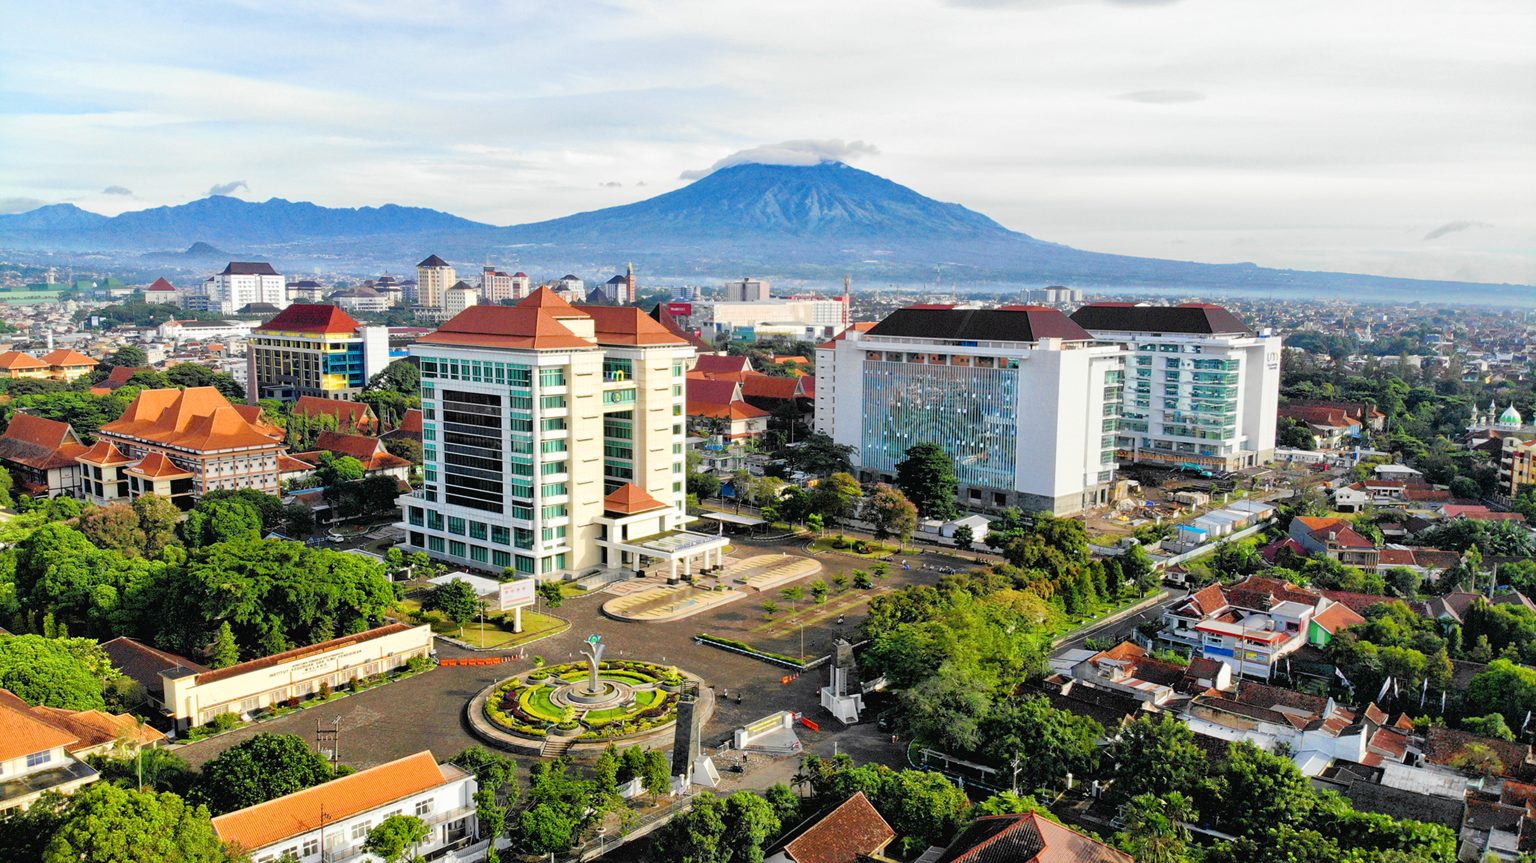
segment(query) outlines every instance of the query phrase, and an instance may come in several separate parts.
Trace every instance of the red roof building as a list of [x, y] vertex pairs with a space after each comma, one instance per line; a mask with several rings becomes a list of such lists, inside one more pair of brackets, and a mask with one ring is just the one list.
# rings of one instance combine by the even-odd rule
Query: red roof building
[[975, 820], [954, 839], [934, 863], [1136, 863], [1131, 856], [1087, 835], [1050, 820], [1037, 813], [985, 816]]
[[335, 422], [335, 430], [347, 433], [369, 433], [378, 427], [378, 420], [371, 407], [365, 403], [342, 399], [329, 399], [312, 396], [301, 396], [289, 410], [292, 415], [315, 420], [321, 417], [328, 417]]
[[0, 462], [11, 471], [22, 491], [33, 496], [77, 496], [80, 492], [79, 480], [75, 458], [86, 451], [71, 425], [18, 411], [12, 418], [0, 440]]

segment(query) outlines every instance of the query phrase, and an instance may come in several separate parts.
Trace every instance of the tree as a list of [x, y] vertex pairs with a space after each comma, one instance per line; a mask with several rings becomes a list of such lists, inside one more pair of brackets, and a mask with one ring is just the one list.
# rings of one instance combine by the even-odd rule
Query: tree
[[791, 468], [818, 476], [826, 476], [838, 472], [852, 473], [852, 461], [853, 447], [835, 442], [831, 437], [822, 433], [812, 433], [797, 444], [787, 447], [775, 454], [779, 457], [785, 458]]
[[335, 457], [328, 453], [321, 456], [315, 475], [322, 485], [329, 487], [363, 480], [366, 474], [365, 466], [356, 458], [352, 456]]
[[810, 584], [810, 591], [815, 602], [819, 604], [825, 602], [830, 590], [830, 586], [824, 581], [818, 580]]
[[1461, 722], [1462, 729], [1476, 735], [1511, 742], [1515, 741], [1516, 736], [1501, 714], [1497, 713], [1491, 713], [1485, 716], [1474, 716], [1463, 718]]
[[1135, 585], [1139, 596], [1144, 596], [1151, 590], [1159, 586], [1161, 580], [1150, 556], [1139, 543], [1129, 547], [1118, 559], [1122, 579]]
[[44, 863], [163, 863], [168, 860], [183, 863], [231, 863], [245, 858], [228, 850], [214, 832], [206, 808], [191, 805], [175, 794], [134, 791], [108, 782], [97, 782], [77, 791], [66, 800], [61, 798], [43, 803], [42, 818], [53, 822], [52, 835], [33, 837], [42, 841], [42, 855], [7, 857], [14, 860], [39, 859]]
[[148, 791], [170, 791], [184, 796], [196, 775], [186, 761], [170, 750], [162, 747], [133, 747], [125, 750], [115, 746], [111, 752], [90, 754], [85, 760], [101, 775], [102, 781], [112, 782], [126, 788]]
[[896, 536], [903, 542], [907, 541], [916, 529], [918, 513], [915, 505], [905, 497], [899, 489], [880, 482], [865, 504], [865, 518], [875, 525], [875, 535], [880, 538]]
[[869, 572], [862, 569], [855, 569], [852, 573], [852, 583], [855, 588], [861, 590], [867, 590], [873, 588], [873, 581]]
[[209, 653], [209, 663], [211, 668], [223, 668], [236, 664], [239, 660], [239, 653], [238, 646], [229, 622], [225, 620], [220, 626], [217, 636]]
[[969, 813], [974, 817], [980, 817], [992, 815], [1023, 814], [1036, 813], [1050, 820], [1060, 823], [1059, 819], [1047, 807], [1031, 796], [1016, 794], [1011, 791], [1004, 791], [993, 795], [979, 802]]
[[818, 515], [827, 523], [838, 524], [856, 516], [863, 496], [863, 490], [857, 479], [847, 472], [836, 472], [819, 482], [810, 502], [811, 514]]
[[1281, 417], [1277, 423], [1276, 432], [1276, 444], [1282, 447], [1310, 451], [1316, 449], [1316, 438], [1306, 425], [1288, 417]]
[[1276, 825], [1298, 826], [1307, 822], [1316, 806], [1317, 799], [1306, 778], [1288, 758], [1266, 752], [1248, 741], [1230, 744], [1228, 758], [1218, 772], [1211, 798], [1220, 803], [1221, 811], [1213, 813], [1224, 830], [1240, 835], [1257, 835]]
[[1516, 727], [1524, 725], [1526, 713], [1536, 709], [1536, 671], [1503, 658], [1492, 661], [1468, 683], [1463, 699], [1465, 708], [1474, 715], [1496, 712], [1502, 716], [1507, 726]]
[[906, 458], [896, 465], [897, 476], [896, 484], [924, 517], [948, 521], [954, 518], [958, 512], [955, 501], [959, 489], [953, 459], [938, 443], [924, 442], [905, 450]]
[[298, 736], [260, 733], [227, 749], [204, 765], [194, 788], [193, 797], [217, 815], [252, 806], [329, 781], [333, 776], [331, 765]]
[[780, 831], [781, 821], [772, 802], [751, 792], [739, 791], [723, 799], [705, 791], [695, 797], [690, 811], [676, 817], [658, 833], [654, 855], [656, 859], [694, 863], [763, 863], [766, 843]]
[[1465, 745], [1449, 762], [1449, 766], [1470, 773], [1475, 773], [1485, 778], [1492, 778], [1501, 774], [1505, 768], [1503, 763], [1496, 753], [1486, 744], [1472, 742]]
[[779, 607], [777, 603], [771, 600], [762, 602], [761, 607], [764, 613], [765, 617], [771, 618], [779, 611]]
[[687, 476], [686, 483], [687, 493], [696, 496], [701, 500], [717, 496], [720, 492], [722, 484], [718, 477], [708, 473], [690, 472]]
[[650, 750], [645, 752], [645, 761], [640, 776], [643, 789], [654, 799], [670, 791], [671, 785], [670, 765], [666, 754], [658, 750]]
[[464, 625], [481, 610], [482, 602], [478, 594], [468, 582], [456, 578], [436, 587], [428, 596], [423, 604], [426, 610], [441, 612], [457, 627], [462, 635]]
[[954, 532], [953, 537], [956, 549], [963, 552], [968, 551], [973, 547], [975, 541], [973, 528], [968, 524], [962, 524], [957, 526]]
[[214, 387], [229, 400], [233, 402], [243, 402], [246, 395], [243, 387], [230, 375], [196, 363], [179, 363], [168, 368], [165, 373], [167, 380], [174, 386], [185, 388], [202, 387]]
[[199, 547], [237, 540], [258, 540], [262, 535], [262, 521], [260, 512], [249, 502], [234, 498], [215, 498], [211, 500], [205, 497], [187, 513], [186, 519], [182, 524], [183, 539], [190, 547]]
[[368, 832], [363, 849], [389, 863], [398, 863], [414, 857], [415, 849], [431, 835], [428, 827], [422, 819], [409, 815], [398, 814], [389, 816]]
[[557, 609], [562, 605], [564, 596], [560, 583], [555, 581], [546, 581], [539, 584], [536, 588], [537, 593], [543, 598], [547, 607], [551, 609]]
[[1186, 823], [1195, 819], [1194, 809], [1189, 799], [1179, 792], [1172, 792], [1165, 797], [1149, 794], [1138, 795], [1126, 803], [1123, 813], [1124, 829], [1115, 837], [1116, 844], [1129, 853], [1140, 863], [1187, 863], [1190, 859], [1187, 848], [1189, 838]]
[[132, 507], [138, 519], [138, 527], [144, 538], [143, 552], [146, 557], [158, 558], [167, 547], [176, 543], [176, 528], [182, 517], [181, 510], [167, 498], [154, 494], [143, 494], [133, 500]]
[[371, 377], [364, 388], [368, 391], [384, 391], [397, 393], [408, 396], [420, 396], [420, 371], [416, 365], [407, 360], [396, 360], [391, 362], [382, 370]]
[[997, 702], [982, 723], [980, 737], [985, 743], [986, 755], [998, 759], [1015, 771], [1019, 789], [1057, 788], [1063, 785], [1068, 774], [1082, 776], [1096, 769], [1099, 755], [1097, 742], [1104, 733], [1104, 728], [1093, 719], [1053, 708], [1043, 696], [1020, 701], [1004, 700]]
[[1195, 742], [1193, 733], [1186, 724], [1165, 714], [1158, 718], [1140, 717], [1127, 724], [1102, 756], [1111, 766], [1110, 775], [1113, 780], [1111, 795], [1113, 799], [1122, 801], [1145, 794], [1162, 797], [1173, 792], [1193, 788], [1204, 774], [1208, 759]]
[[102, 365], [112, 367], [121, 367], [140, 368], [148, 365], [148, 355], [144, 349], [134, 345], [124, 345], [102, 361]]
[[108, 548], [130, 556], [138, 556], [147, 543], [134, 507], [126, 503], [114, 503], [106, 506], [93, 506], [88, 508], [78, 522], [79, 529], [92, 544], [101, 548]]
[[514, 835], [520, 849], [535, 854], [562, 853], [573, 846], [581, 828], [599, 812], [591, 806], [595, 786], [593, 782], [569, 776], [566, 759], [558, 758], [552, 761], [535, 763], [530, 770], [530, 781], [526, 796], [526, 805], [519, 814]]
[[477, 781], [477, 790], [474, 796], [477, 817], [482, 833], [492, 838], [485, 857], [486, 863], [499, 863], [500, 853], [495, 840], [506, 833], [509, 813], [518, 798], [517, 763], [508, 756], [492, 752], [480, 746], [470, 746], [452, 759], [453, 763], [473, 774]]
[[70, 710], [99, 710], [106, 708], [105, 693], [107, 681], [119, 677], [104, 653], [94, 641], [80, 638], [53, 638], [29, 634], [16, 636], [0, 636], [0, 686], [32, 704]]
[[783, 783], [775, 783], [764, 791], [764, 796], [772, 808], [781, 825], [792, 825], [798, 822], [801, 808], [801, 798], [791, 787]]

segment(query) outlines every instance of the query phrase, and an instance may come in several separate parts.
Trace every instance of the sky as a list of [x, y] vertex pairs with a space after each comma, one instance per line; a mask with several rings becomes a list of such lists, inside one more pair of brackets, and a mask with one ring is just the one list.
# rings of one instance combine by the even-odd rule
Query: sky
[[534, 221], [638, 200], [680, 187], [714, 166], [745, 158], [791, 161], [832, 154], [937, 199], [965, 204], [1020, 232], [1086, 249], [1165, 258], [1536, 285], [1536, 2], [1511, 0], [781, 0], [772, 3], [360, 0], [9, 3], [0, 43], [0, 213], [63, 201], [108, 214], [226, 193], [257, 201], [277, 197], [335, 206], [414, 204], [500, 225]]

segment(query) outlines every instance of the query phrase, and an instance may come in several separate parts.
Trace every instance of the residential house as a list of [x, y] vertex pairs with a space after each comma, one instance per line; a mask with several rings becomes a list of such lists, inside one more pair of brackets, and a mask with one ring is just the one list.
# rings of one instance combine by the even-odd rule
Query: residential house
[[1277, 662], [1309, 643], [1324, 642], [1349, 623], [1349, 617], [1336, 612], [1328, 616], [1324, 627], [1312, 628], [1313, 617], [1327, 610], [1335, 602], [1320, 594], [1274, 578], [1251, 576], [1233, 585], [1213, 584], [1168, 607], [1164, 613], [1164, 627], [1158, 639], [1208, 659], [1214, 659], [1230, 666], [1234, 674], [1269, 679]]
[[1210, 691], [1193, 697], [1181, 716], [1195, 732], [1230, 741], [1247, 740], [1271, 752], [1282, 745], [1290, 752], [1293, 762], [1308, 776], [1318, 776], [1337, 759], [1373, 766], [1385, 763], [1402, 764], [1410, 757], [1412, 724], [1401, 718], [1395, 724], [1373, 703], [1358, 711], [1339, 705], [1332, 699], [1245, 680], [1238, 682], [1233, 693]]
[[11, 472], [18, 491], [37, 497], [79, 496], [80, 488], [76, 458], [87, 450], [69, 424], [20, 412], [13, 414], [4, 434], [0, 434], [0, 464]]
[[1337, 408], [1288, 405], [1278, 408], [1278, 417], [1290, 419], [1303, 425], [1312, 433], [1319, 447], [1325, 449], [1337, 449], [1349, 441], [1358, 440], [1362, 431], [1362, 423], [1349, 415], [1347, 411]]
[[765, 863], [858, 863], [870, 859], [883, 859], [883, 851], [896, 836], [895, 832], [873, 806], [861, 790], [830, 810], [819, 814], [792, 828], [766, 851]]
[[1230, 666], [1216, 660], [1194, 656], [1187, 665], [1156, 659], [1141, 647], [1130, 641], [1124, 641], [1107, 650], [1095, 654], [1072, 668], [1072, 677], [1090, 685], [1120, 692], [1162, 708], [1209, 690], [1229, 690], [1234, 685]]
[[99, 365], [98, 361], [77, 351], [66, 349], [57, 349], [46, 354], [39, 359], [48, 366], [49, 376], [63, 382], [72, 382], [90, 373]]
[[770, 416], [768, 412], [748, 404], [743, 398], [741, 382], [728, 379], [720, 380], [690, 376], [687, 380], [687, 411], [690, 427], [695, 433], [720, 437], [727, 441], [760, 440], [766, 433]]
[[0, 353], [0, 378], [7, 379], [43, 379], [51, 377], [50, 370], [48, 364], [28, 354], [12, 350]]
[[43, 794], [50, 791], [67, 794], [100, 778], [97, 771], [68, 753], [68, 748], [78, 744], [78, 737], [33, 712], [29, 704], [8, 692], [0, 697], [0, 813], [10, 810], [27, 808]]
[[362, 863], [376, 859], [362, 848], [370, 831], [392, 815], [407, 815], [422, 819], [428, 826], [427, 839], [414, 849], [416, 855], [445, 863], [481, 859], [486, 843], [479, 839], [474, 799], [477, 784], [472, 774], [452, 764], [439, 764], [430, 751], [424, 751], [265, 802], [213, 818], [213, 829], [220, 839], [244, 850], [255, 863], [272, 863], [285, 855], [305, 863]]
[[290, 414], [312, 420], [322, 417], [328, 417], [335, 422], [334, 430], [348, 433], [369, 434], [378, 428], [378, 420], [371, 407], [366, 403], [340, 399], [331, 399], [313, 396], [300, 396], [293, 405]]
[[985, 816], [973, 821], [940, 853], [932, 857], [933, 849], [918, 859], [924, 863], [1056, 863], [1136, 863], [1131, 856], [1085, 834], [1033, 812], [1025, 814]]
[[1336, 518], [1298, 516], [1292, 519], [1288, 533], [1309, 554], [1322, 554], [1346, 565], [1375, 570], [1379, 559], [1379, 552], [1372, 541], [1357, 532], [1347, 520]]
[[[337, 458], [351, 456], [362, 464], [366, 476], [391, 476], [402, 482], [408, 482], [412, 465], [411, 461], [388, 453], [381, 438], [325, 430], [316, 438], [314, 450], [291, 454], [288, 459], [308, 464], [311, 471], [318, 466], [322, 455], [327, 453]], [[284, 480], [292, 479], [285, 470]], [[292, 471], [297, 465], [288, 467]]]

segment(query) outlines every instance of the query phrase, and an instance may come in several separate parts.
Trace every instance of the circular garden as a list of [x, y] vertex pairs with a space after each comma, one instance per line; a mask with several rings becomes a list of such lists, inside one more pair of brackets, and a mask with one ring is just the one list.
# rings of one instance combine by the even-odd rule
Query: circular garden
[[599, 663], [596, 690], [592, 687], [587, 663], [571, 663], [537, 668], [494, 685], [485, 701], [485, 716], [497, 727], [516, 736], [536, 740], [566, 738], [578, 742], [619, 740], [651, 732], [675, 722], [680, 694], [689, 678], [675, 668], [641, 661], [623, 660]]

